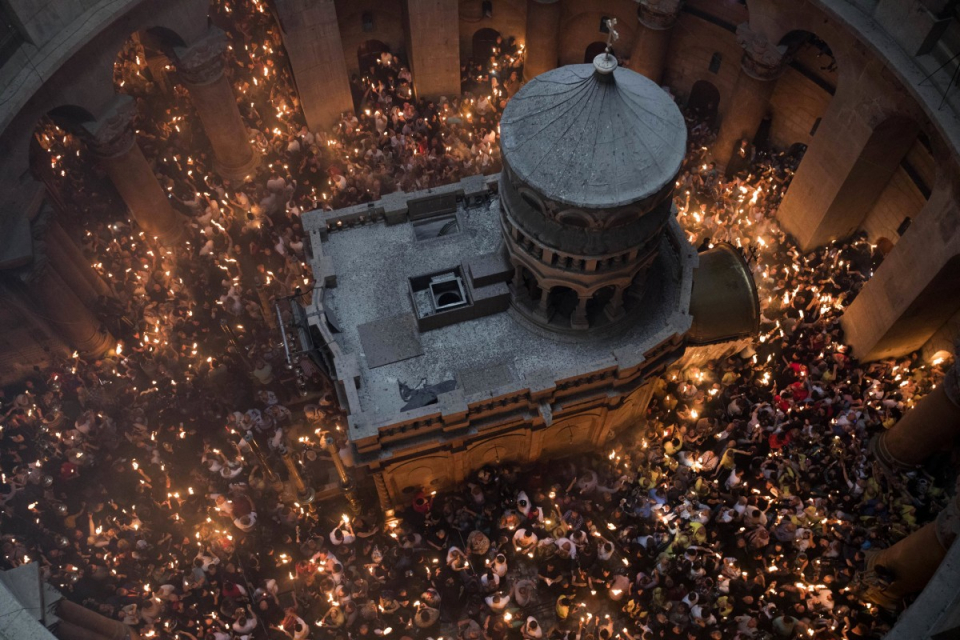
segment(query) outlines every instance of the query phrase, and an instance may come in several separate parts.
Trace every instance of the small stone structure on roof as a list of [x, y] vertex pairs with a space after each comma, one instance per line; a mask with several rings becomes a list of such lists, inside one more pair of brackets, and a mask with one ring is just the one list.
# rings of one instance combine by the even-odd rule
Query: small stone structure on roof
[[[642, 419], [652, 393], [651, 380], [684, 355], [700, 360], [737, 350], [757, 332], [759, 315], [750, 271], [735, 249], [717, 248], [724, 255], [707, 260], [725, 271], [711, 275], [698, 268], [700, 259], [677, 222], [671, 195], [685, 147], [685, 127], [678, 109], [660, 88], [632, 71], [600, 63], [559, 68], [531, 81], [510, 101], [501, 123], [504, 170], [499, 176], [467, 178], [456, 184], [420, 192], [391, 194], [377, 202], [331, 212], [304, 213], [317, 285], [306, 311], [317, 358], [332, 379], [345, 414], [353, 462], [373, 480], [385, 511], [410, 500], [414, 493], [448, 488], [484, 465], [564, 456], [604, 445], [614, 435]], [[714, 285], [728, 287], [736, 309], [722, 315], [722, 325], [711, 325]], [[698, 281], [702, 299], [696, 320], [690, 312]]]

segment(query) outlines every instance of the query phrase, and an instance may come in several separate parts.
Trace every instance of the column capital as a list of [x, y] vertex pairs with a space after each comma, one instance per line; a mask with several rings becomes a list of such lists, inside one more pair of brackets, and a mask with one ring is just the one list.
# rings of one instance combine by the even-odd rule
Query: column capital
[[187, 47], [176, 47], [174, 51], [176, 58], [175, 62], [178, 72], [187, 84], [198, 85], [210, 84], [223, 76], [225, 65], [224, 56], [229, 42], [226, 33], [217, 27], [211, 27], [206, 35], [193, 44]]
[[755, 79], [765, 81], [774, 80], [780, 76], [785, 66], [785, 60], [786, 46], [778, 46], [774, 44], [764, 35], [750, 28], [749, 23], [742, 23], [737, 27], [736, 34], [737, 42], [745, 50], [741, 63], [742, 70]]
[[89, 134], [86, 139], [94, 154], [101, 158], [109, 158], [119, 156], [129, 151], [136, 144], [136, 133], [134, 127], [134, 119], [137, 114], [137, 108], [134, 99], [129, 96], [121, 96], [104, 117], [93, 123], [85, 125]]
[[667, 30], [673, 27], [677, 20], [683, 1], [684, 0], [639, 0], [638, 5], [638, 20], [646, 27], [653, 30]]

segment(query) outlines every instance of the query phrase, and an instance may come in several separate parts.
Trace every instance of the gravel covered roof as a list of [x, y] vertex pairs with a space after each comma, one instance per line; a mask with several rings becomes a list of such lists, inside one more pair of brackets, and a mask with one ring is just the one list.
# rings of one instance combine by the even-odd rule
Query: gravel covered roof
[[592, 63], [561, 67], [544, 73], [527, 83], [509, 102], [501, 119], [501, 146], [504, 159], [519, 178], [549, 198], [573, 206], [587, 208], [605, 208], [622, 206], [651, 196], [676, 177], [685, 153], [686, 139], [685, 122], [676, 104], [658, 85], [634, 71], [617, 67], [609, 76], [598, 72]]

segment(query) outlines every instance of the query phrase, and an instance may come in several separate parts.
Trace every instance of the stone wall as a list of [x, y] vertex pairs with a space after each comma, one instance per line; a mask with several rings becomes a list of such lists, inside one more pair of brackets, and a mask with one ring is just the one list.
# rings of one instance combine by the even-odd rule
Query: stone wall
[[483, 17], [481, 0], [460, 0], [459, 14], [460, 53], [462, 62], [470, 59], [473, 55], [473, 36], [478, 30], [487, 28], [499, 32], [505, 42], [510, 35], [515, 38], [518, 44], [524, 42], [527, 15], [526, 0], [492, 0], [493, 10], [492, 17]]
[[[664, 84], [685, 103], [694, 84], [698, 81], [703, 80], [711, 83], [719, 90], [720, 96], [719, 110], [721, 114], [727, 109], [739, 72], [743, 50], [737, 43], [733, 32], [687, 12], [681, 12], [676, 24], [673, 28], [664, 76]], [[711, 59], [716, 52], [722, 57], [719, 69], [716, 74], [709, 70]]]
[[573, 2], [561, 2], [560, 57], [560, 65], [584, 63], [585, 50], [592, 43], [607, 40], [607, 34], [600, 32], [600, 23], [604, 16], [617, 18], [618, 23], [616, 28], [620, 36], [613, 49], [620, 57], [628, 57], [632, 47], [638, 24], [636, 3], [631, 0], [577, 0]]
[[866, 231], [870, 241], [875, 243], [881, 238], [886, 238], [895, 244], [899, 240], [898, 228], [906, 217], [914, 219], [919, 215], [925, 203], [926, 199], [902, 166], [894, 174], [887, 185], [881, 193], [876, 203], [864, 221], [862, 229]]
[[[352, 73], [366, 70], [359, 69], [358, 50], [363, 43], [369, 40], [378, 40], [389, 46], [391, 53], [399, 53], [405, 51], [405, 44], [400, 2], [385, 2], [374, 0], [336, 0], [336, 10], [347, 69]], [[368, 12], [373, 16], [373, 31], [363, 31], [363, 14]]]
[[813, 138], [811, 132], [818, 118], [822, 117], [832, 98], [831, 94], [796, 69], [788, 67], [778, 80], [770, 102], [772, 115], [771, 132], [771, 139], [774, 145], [785, 149], [796, 143], [809, 145]]

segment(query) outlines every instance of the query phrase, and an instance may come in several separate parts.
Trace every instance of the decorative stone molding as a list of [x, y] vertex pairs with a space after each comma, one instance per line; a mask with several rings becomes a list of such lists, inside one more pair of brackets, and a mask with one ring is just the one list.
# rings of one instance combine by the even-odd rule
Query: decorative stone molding
[[741, 62], [742, 69], [749, 75], [759, 80], [767, 81], [777, 79], [784, 69], [786, 47], [774, 45], [766, 36], [751, 29], [747, 23], [742, 23], [737, 27], [736, 34], [737, 41], [744, 50], [744, 55]]
[[650, 29], [657, 30], [667, 30], [673, 27], [677, 20], [683, 1], [684, 0], [639, 0], [638, 7], [638, 17], [641, 24]]
[[129, 151], [136, 143], [136, 133], [133, 125], [137, 112], [136, 103], [132, 98], [125, 96], [116, 104], [111, 113], [94, 124], [95, 129], [90, 129], [90, 134], [87, 141], [94, 153], [101, 158], [109, 158], [119, 156]]
[[224, 74], [224, 54], [227, 49], [228, 39], [225, 33], [220, 28], [212, 27], [206, 36], [189, 47], [175, 47], [176, 58], [175, 63], [178, 71], [185, 83], [195, 85], [203, 85], [212, 83], [219, 79]]

